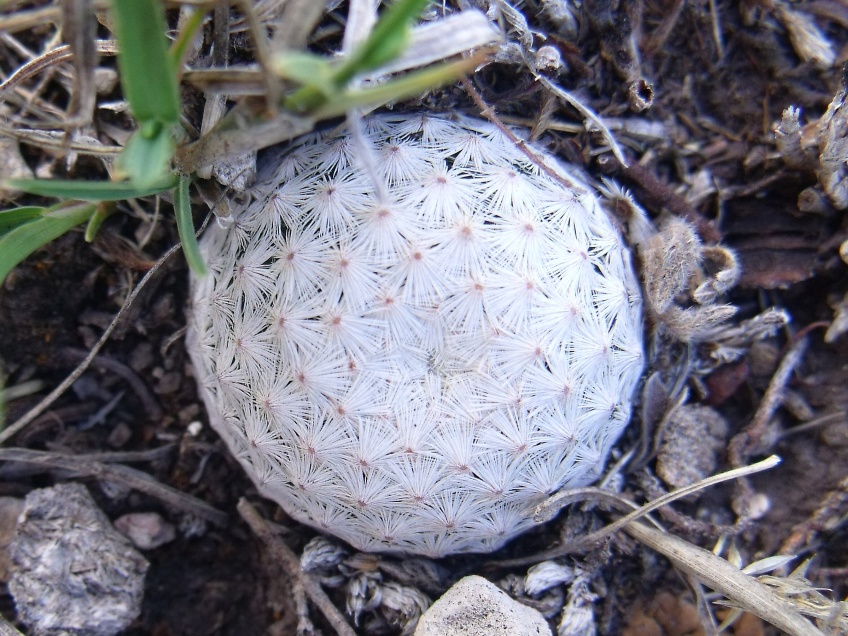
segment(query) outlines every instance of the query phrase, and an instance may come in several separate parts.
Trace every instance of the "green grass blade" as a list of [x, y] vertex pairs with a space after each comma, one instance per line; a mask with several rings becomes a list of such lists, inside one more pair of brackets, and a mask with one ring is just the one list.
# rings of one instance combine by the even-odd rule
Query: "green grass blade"
[[336, 79], [338, 86], [343, 86], [356, 74], [375, 69], [398, 56], [406, 46], [410, 37], [412, 22], [426, 7], [430, 0], [400, 0], [384, 11], [368, 38], [345, 59], [337, 70]]
[[176, 216], [178, 232], [187, 262], [196, 275], [205, 276], [207, 272], [206, 266], [199, 248], [195, 233], [191, 210], [189, 192], [190, 178], [182, 175], [177, 186], [174, 199], [174, 205]]
[[[147, 187], [162, 181], [168, 175], [172, 156], [177, 148], [169, 127], [143, 125], [129, 140], [117, 160], [115, 166], [116, 170], [115, 175], [119, 179], [128, 178], [131, 183], [138, 187]], [[149, 127], [156, 129], [151, 131], [145, 129]]]
[[179, 94], [174, 66], [169, 58], [165, 32], [166, 27], [162, 3], [156, 0], [112, 0], [111, 7], [115, 22], [115, 30], [119, 45], [118, 61], [124, 94], [136, 119], [140, 122], [156, 121], [170, 125], [178, 123], [180, 111]]
[[332, 69], [331, 82], [324, 79], [293, 77], [294, 71], [290, 68], [281, 67], [280, 72], [289, 74], [293, 80], [304, 81], [305, 85], [287, 98], [282, 105], [285, 109], [298, 113], [311, 113], [318, 109], [334, 102], [337, 96], [354, 76], [375, 69], [398, 56], [405, 48], [411, 36], [412, 20], [421, 13], [430, 0], [399, 0], [385, 11], [368, 38], [337, 65], [327, 67]]
[[116, 206], [112, 203], [102, 203], [96, 206], [95, 212], [90, 216], [85, 232], [85, 241], [89, 243], [93, 242], [99, 229], [104, 221], [116, 211]]
[[7, 187], [42, 196], [85, 201], [115, 201], [148, 196], [160, 193], [176, 186], [178, 177], [168, 174], [164, 179], [147, 187], [140, 187], [129, 182], [90, 181], [68, 180], [12, 179], [5, 182]]
[[48, 208], [33, 206], [29, 206], [0, 211], [0, 235], [13, 228], [23, 223], [40, 217]]
[[486, 57], [479, 54], [462, 60], [432, 66], [420, 71], [409, 73], [383, 84], [342, 92], [331, 101], [316, 109], [312, 114], [318, 121], [343, 115], [351, 109], [380, 106], [392, 101], [412, 97], [451, 83], [466, 74], [472, 72]]
[[185, 57], [186, 57], [190, 46], [196, 35], [198, 30], [202, 26], [207, 10], [205, 7], [196, 7], [193, 12], [186, 21], [177, 37], [171, 47], [169, 53], [169, 59], [176, 77], [181, 75], [181, 66]]
[[12, 269], [38, 248], [61, 236], [76, 226], [86, 221], [95, 212], [95, 205], [89, 203], [62, 207], [45, 211], [40, 217], [22, 224], [4, 234], [0, 240], [0, 285]]
[[294, 81], [300, 84], [315, 86], [327, 95], [334, 93], [337, 89], [334, 80], [334, 74], [331, 64], [322, 57], [310, 53], [298, 52], [281, 52], [273, 58], [273, 71], [281, 78]]

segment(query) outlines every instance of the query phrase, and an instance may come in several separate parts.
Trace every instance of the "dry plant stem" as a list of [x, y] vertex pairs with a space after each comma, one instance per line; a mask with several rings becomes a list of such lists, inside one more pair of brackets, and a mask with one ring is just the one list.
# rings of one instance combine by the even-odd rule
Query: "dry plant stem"
[[[669, 506], [659, 509], [658, 513], [668, 530], [688, 537], [697, 536], [708, 538], [717, 538], [722, 536], [733, 537], [738, 535], [747, 529], [748, 525], [744, 520], [739, 520], [733, 525], [725, 525], [693, 518]], [[641, 489], [647, 499], [652, 500], [666, 495], [668, 491], [662, 488], [658, 482], [658, 478], [645, 469], [636, 478], [635, 485]]]
[[612, 176], [618, 176], [639, 188], [638, 197], [639, 201], [653, 210], [658, 211], [662, 208], [666, 208], [674, 214], [688, 221], [694, 225], [702, 239], [708, 243], [717, 243], [722, 237], [714, 222], [707, 219], [669, 186], [658, 179], [655, 174], [639, 164], [634, 162], [628, 166], [620, 164], [616, 165], [612, 157], [602, 158], [604, 171]]
[[275, 26], [271, 47], [272, 52], [277, 52], [291, 50], [302, 50], [307, 47], [309, 34], [313, 32], [325, 9], [326, 4], [325, 0], [289, 0], [283, 4], [279, 22]]
[[761, 438], [766, 431], [775, 412], [782, 402], [784, 389], [795, 369], [805, 354], [808, 343], [807, 338], [800, 338], [788, 350], [774, 374], [758, 408], [751, 422], [746, 428], [731, 439], [728, 449], [728, 457], [731, 465], [740, 466], [744, 464], [751, 453], [754, 452]]
[[834, 523], [844, 516], [848, 507], [848, 475], [841, 480], [836, 489], [830, 491], [819, 506], [809, 518], [794, 528], [789, 536], [781, 546], [777, 553], [788, 555], [797, 554], [808, 546], [819, 531], [832, 527]]
[[253, 3], [248, 0], [237, 0], [237, 4], [245, 17], [253, 40], [256, 59], [262, 70], [262, 78], [265, 88], [266, 107], [269, 114], [275, 114], [280, 99], [281, 88], [275, 74], [271, 70], [271, 53], [265, 29], [258, 19], [253, 9]]
[[593, 123], [601, 133], [608, 144], [615, 158], [625, 167], [628, 165], [624, 155], [620, 147], [612, 134], [604, 122], [592, 111], [583, 104], [575, 97], [555, 84], [545, 77], [533, 70], [534, 78], [550, 92], [558, 97], [567, 103], [580, 113], [580, 115]]
[[570, 189], [574, 189], [575, 185], [547, 166], [543, 159], [530, 149], [524, 141], [516, 136], [494, 113], [494, 109], [483, 100], [482, 96], [473, 86], [467, 78], [463, 78], [461, 81], [463, 88], [473, 100], [480, 110], [480, 114], [486, 118], [507, 136], [518, 149], [522, 152], [538, 167], [547, 175], [558, 182], [564, 187]]
[[828, 414], [806, 421], [802, 424], [783, 431], [779, 433], [778, 437], [779, 441], [795, 435], [807, 433], [815, 429], [828, 426], [835, 423], [844, 421], [846, 414], [842, 412], [837, 412]]
[[805, 619], [788, 603], [774, 594], [752, 577], [745, 574], [725, 560], [680, 538], [648, 527], [638, 522], [632, 522], [625, 527], [625, 531], [643, 544], [667, 557], [677, 568], [694, 577], [700, 582], [727, 597], [734, 605], [757, 616], [793, 636], [824, 636], [822, 632]]
[[722, 482], [743, 477], [772, 468], [780, 463], [780, 458], [772, 456], [760, 462], [715, 475], [667, 494], [641, 507], [618, 495], [593, 487], [568, 490], [553, 496], [538, 506], [534, 520], [543, 523], [553, 518], [561, 508], [577, 501], [590, 498], [602, 501], [622, 509], [633, 509], [630, 513], [618, 520], [576, 541], [527, 557], [489, 563], [495, 567], [520, 567], [563, 556], [589, 547], [660, 507], [693, 493]]
[[366, 40], [377, 20], [377, 3], [373, 0], [350, 0], [346, 24], [343, 38], [342, 49], [343, 54], [350, 54], [355, 48], [358, 45]]
[[[74, 59], [74, 53], [70, 45], [63, 45], [47, 52], [33, 59], [17, 69], [0, 86], [0, 98], [5, 93], [25, 81], [41, 73], [47, 69], [62, 62]], [[95, 40], [95, 54], [118, 55], [118, 46], [116, 40]]]
[[674, 2], [668, 10], [659, 25], [644, 42], [641, 43], [641, 48], [649, 57], [662, 49], [671, 33], [672, 33], [685, 5], [685, 0], [674, 0]]
[[90, 0], [63, 0], [61, 4], [63, 12], [62, 29], [63, 35], [69, 42], [74, 52], [73, 60], [74, 70], [72, 77], [72, 100], [69, 109], [72, 121], [81, 126], [88, 126], [93, 120], [96, 102], [95, 71], [97, 64], [97, 54], [95, 46], [96, 36], [96, 23]]
[[709, 6], [711, 21], [712, 33], [717, 50], [717, 54], [720, 61], [724, 56], [724, 49], [720, 19], [717, 6], [716, 5], [716, 0], [709, 0]]
[[24, 129], [20, 130], [0, 122], [0, 134], [16, 139], [45, 150], [59, 152], [65, 154], [72, 152], [88, 155], [113, 157], [121, 152], [122, 146], [109, 146], [84, 142], [67, 142], [64, 133], [31, 129]]
[[149, 474], [126, 466], [105, 464], [83, 456], [77, 456], [15, 448], [1, 448], [0, 453], [0, 461], [21, 462], [46, 466], [52, 469], [60, 469], [103, 480], [116, 482], [154, 497], [171, 507], [200, 517], [218, 526], [225, 527], [228, 523], [228, 515], [197, 498], [159, 482]]
[[[23, 31], [49, 23], [60, 24], [62, 17], [62, 10], [59, 4], [52, 4], [46, 7], [24, 11], [19, 11], [0, 17], [0, 31], [4, 31], [8, 33], [15, 33]], [[107, 9], [111, 3], [110, 0], [93, 0], [90, 7], [94, 10], [101, 11]]]
[[150, 281], [173, 254], [181, 249], [181, 245], [177, 244], [168, 250], [145, 275], [129, 295], [119, 311], [85, 358], [69, 376], [28, 412], [0, 433], [0, 446], [19, 432], [40, 415], [83, 374], [92, 362], [145, 286]]
[[[92, 461], [106, 464], [151, 462], [163, 459], [172, 453], [176, 447], [174, 443], [144, 451], [118, 451], [73, 455], [82, 462]], [[25, 464], [16, 462], [0, 466], [0, 479], [7, 480], [18, 479], [51, 471], [54, 467], [44, 464]]]
[[356, 636], [355, 632], [348, 624], [343, 616], [311, 575], [302, 571], [298, 557], [273, 531], [266, 520], [262, 518], [256, 510], [246, 499], [242, 497], [237, 506], [240, 515], [256, 535], [268, 548], [272, 557], [278, 559], [289, 573], [293, 581], [301, 586], [310, 599], [320, 610], [339, 636]]

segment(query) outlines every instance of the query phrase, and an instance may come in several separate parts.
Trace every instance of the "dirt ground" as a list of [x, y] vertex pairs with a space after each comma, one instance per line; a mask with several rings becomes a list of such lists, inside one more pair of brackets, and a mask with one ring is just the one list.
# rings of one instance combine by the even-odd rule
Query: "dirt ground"
[[[633, 424], [618, 445], [619, 455], [636, 450], [621, 478], [621, 494], [641, 505], [690, 479], [689, 469], [707, 475], [779, 454], [781, 466], [742, 481], [725, 483], [661, 509], [655, 515], [676, 535], [710, 550], [722, 536], [731, 540], [743, 563], [782, 553], [813, 559], [805, 576], [832, 601], [848, 596], [848, 328], [848, 218], [819, 157], [828, 149], [820, 123], [846, 80], [842, 68], [848, 57], [848, 4], [841, 0], [783, 2], [779, 0], [523, 2], [533, 51], [551, 45], [562, 57], [562, 67], [546, 75], [602, 117], [623, 149], [630, 167], [621, 167], [598, 132], [588, 131], [576, 110], [550, 96], [508, 49], [472, 77], [473, 90], [506, 122], [537, 125], [540, 142], [596, 179], [610, 178], [628, 190], [659, 227], [666, 218], [683, 217], [697, 229], [703, 244], [728, 246], [739, 260], [739, 282], [715, 301], [738, 309], [723, 325], [668, 323], [668, 315], [650, 310], [645, 330], [650, 362]], [[177, 529], [175, 540], [143, 553], [150, 563], [141, 615], [125, 633], [130, 635], [295, 634], [303, 601], [285, 567], [239, 517], [235, 505], [244, 496], [271, 522], [296, 555], [315, 534], [260, 497], [207, 423], [183, 345], [188, 289], [188, 269], [178, 253], [160, 266], [94, 361], [70, 389], [5, 446], [73, 455], [133, 453], [117, 459], [226, 513], [229, 521], [221, 526], [153, 496], [48, 464], [0, 462], [0, 496], [23, 497], [31, 490], [71, 479], [85, 484], [110, 520], [131, 512], [157, 512]], [[134, 285], [178, 239], [168, 203], [154, 220], [152, 199], [109, 217], [92, 246], [76, 230], [41, 249], [9, 275], [0, 291], [0, 355], [7, 387], [32, 387], [6, 404], [7, 426], [27, 412], [78, 365], [112, 320]], [[588, 582], [598, 634], [709, 634], [686, 583], [664, 559], [621, 532], [598, 545], [564, 558], [592, 573]], [[573, 507], [553, 522], [519, 538], [494, 555], [444, 558], [431, 597], [465, 574], [480, 573], [495, 581], [524, 576], [528, 566], [500, 567], [493, 562], [527, 556], [576, 534], [599, 528], [618, 516], [601, 506]], [[21, 158], [38, 176], [104, 177], [99, 160], [81, 155], [73, 165], [31, 144], [20, 143]], [[5, 33], [0, 41], [2, 79], [48, 46], [52, 24]], [[469, 92], [458, 85], [397, 106], [480, 113]], [[800, 108], [802, 161], [775, 140], [775, 130], [788, 106]], [[68, 103], [59, 78], [25, 86], [61, 110]], [[359, 633], [401, 633], [377, 610], [361, 615]], [[558, 594], [525, 599], [557, 623], [568, 592]], [[128, 120], [103, 109], [88, 133], [105, 139]], [[185, 87], [185, 114], [198, 128], [203, 95]], [[730, 630], [736, 634], [776, 633], [757, 618], [747, 617]], [[756, 319], [772, 307], [790, 318], [767, 334]], [[234, 30], [231, 41], [233, 59], [251, 59], [249, 38]], [[574, 33], [555, 10], [580, 4]], [[325, 33], [343, 23], [344, 3], [321, 23]], [[674, 297], [682, 309], [700, 309], [689, 287]], [[314, 605], [308, 604], [315, 628], [330, 634], [334, 630]], [[500, 21], [514, 43], [526, 34], [502, 12]], [[21, 101], [9, 99], [1, 108], [11, 127]], [[714, 276], [721, 263], [714, 253], [705, 260], [704, 276]], [[344, 588], [327, 588], [330, 599], [344, 612]], [[14, 602], [3, 592], [0, 612], [14, 620]], [[380, 570], [373, 560], [359, 559], [349, 571]], [[339, 40], [331, 35], [314, 43], [316, 50], [330, 49]], [[688, 392], [687, 408], [670, 414], [683, 389]], [[103, 103], [121, 97], [117, 86], [99, 98]], [[17, 3], [17, 12], [48, 5]], [[627, 223], [627, 206], [611, 205]], [[833, 137], [845, 143], [846, 124]], [[198, 223], [206, 210], [197, 204]]]

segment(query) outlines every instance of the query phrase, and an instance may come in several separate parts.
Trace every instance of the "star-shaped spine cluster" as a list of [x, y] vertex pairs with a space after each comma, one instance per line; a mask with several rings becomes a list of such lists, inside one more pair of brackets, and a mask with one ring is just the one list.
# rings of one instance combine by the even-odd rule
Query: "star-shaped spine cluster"
[[487, 122], [455, 116], [392, 114], [365, 119], [365, 146], [341, 129], [302, 137], [272, 160], [252, 192], [253, 202], [236, 215], [232, 227], [210, 229], [201, 243], [211, 274], [192, 281], [193, 309], [188, 347], [211, 422], [260, 489], [297, 520], [338, 536], [361, 550], [405, 552], [436, 557], [458, 552], [488, 552], [532, 525], [533, 507], [557, 490], [595, 481], [610, 449], [629, 419], [631, 397], [643, 365], [640, 293], [622, 239], [590, 191], [547, 154], [540, 153], [557, 180], [523, 154], [506, 134]]

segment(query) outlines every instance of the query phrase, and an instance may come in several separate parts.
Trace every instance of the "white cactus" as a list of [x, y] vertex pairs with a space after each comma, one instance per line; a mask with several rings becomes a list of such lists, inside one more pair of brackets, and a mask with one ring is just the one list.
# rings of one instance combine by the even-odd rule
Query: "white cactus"
[[533, 525], [532, 508], [554, 491], [593, 482], [629, 417], [631, 396], [643, 366], [641, 300], [626, 246], [590, 191], [547, 154], [539, 153], [549, 168], [543, 171], [491, 123], [466, 118], [395, 114], [365, 119], [365, 137], [372, 147], [370, 164], [343, 129], [301, 138], [272, 161], [252, 193], [255, 200], [237, 215], [231, 228], [212, 228], [201, 241], [211, 274], [194, 280], [189, 349], [210, 419], [262, 493], [280, 504], [293, 518], [342, 538], [359, 550], [405, 552], [435, 557], [457, 552], [488, 552]]

